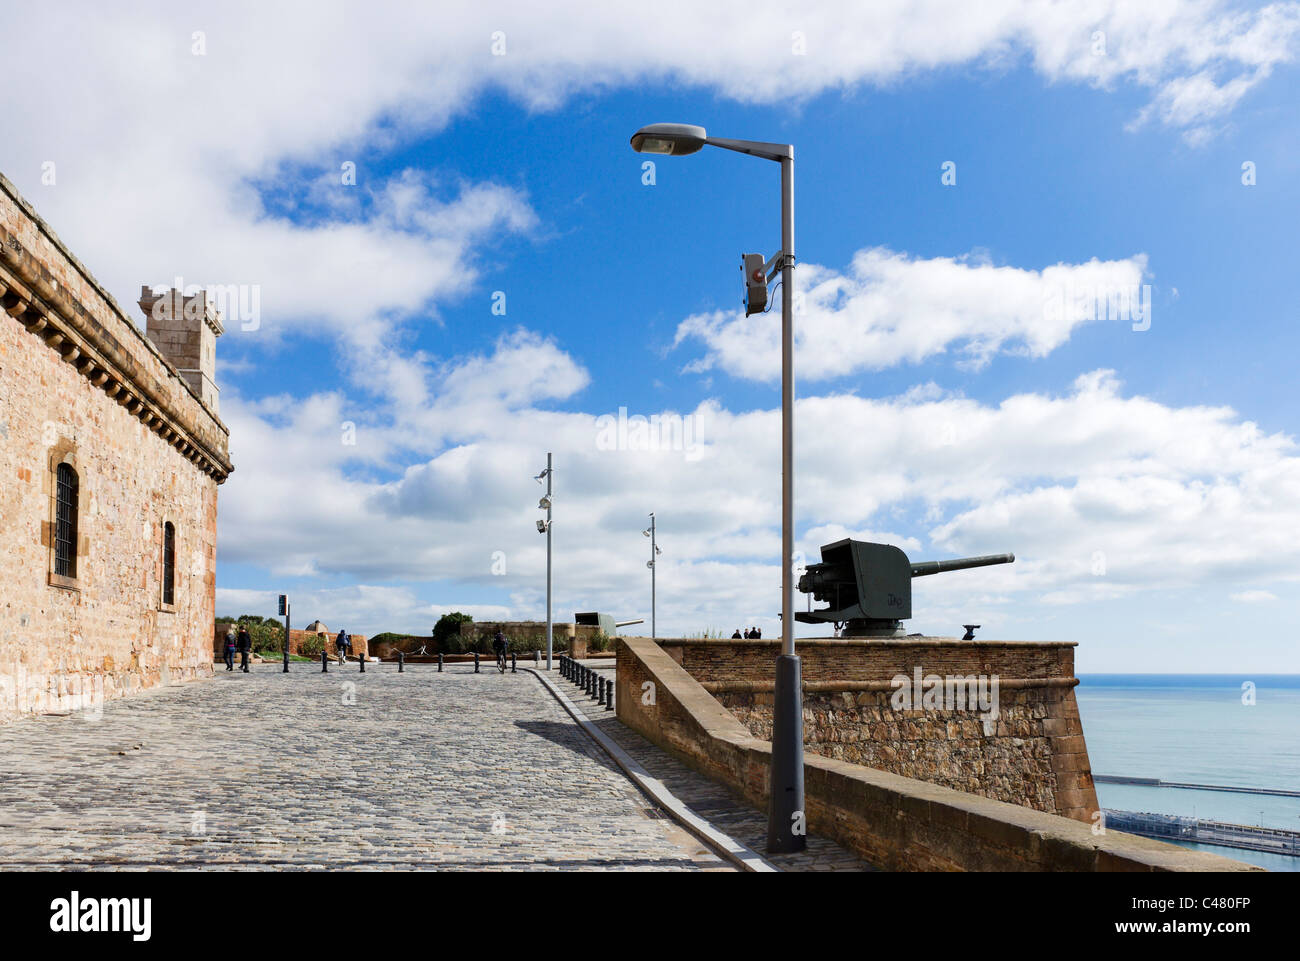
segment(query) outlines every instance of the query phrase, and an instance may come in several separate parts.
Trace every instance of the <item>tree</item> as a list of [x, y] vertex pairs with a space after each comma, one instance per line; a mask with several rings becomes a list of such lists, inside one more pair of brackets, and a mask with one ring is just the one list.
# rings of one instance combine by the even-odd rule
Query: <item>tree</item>
[[461, 624], [474, 622], [472, 616], [458, 612], [452, 612], [441, 616], [433, 630], [433, 640], [438, 650], [447, 652], [450, 647], [459, 647], [457, 643], [448, 644], [449, 640], [454, 638], [458, 643]]

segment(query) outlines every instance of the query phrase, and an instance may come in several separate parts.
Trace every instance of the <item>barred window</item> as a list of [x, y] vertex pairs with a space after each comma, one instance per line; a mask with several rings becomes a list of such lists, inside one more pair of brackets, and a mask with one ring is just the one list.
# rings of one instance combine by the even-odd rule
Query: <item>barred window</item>
[[162, 602], [167, 605], [174, 605], [175, 544], [175, 527], [170, 521], [163, 525], [163, 563]]
[[76, 578], [76, 550], [79, 483], [76, 471], [69, 464], [59, 464], [56, 473], [55, 573], [61, 577]]

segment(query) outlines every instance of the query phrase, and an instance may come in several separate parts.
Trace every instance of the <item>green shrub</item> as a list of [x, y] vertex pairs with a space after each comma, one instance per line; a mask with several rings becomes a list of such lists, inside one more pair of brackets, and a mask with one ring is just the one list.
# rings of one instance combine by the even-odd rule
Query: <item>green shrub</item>
[[609, 649], [611, 645], [611, 639], [607, 634], [602, 631], [595, 634], [588, 639], [588, 651], [594, 653], [603, 652]]
[[321, 635], [304, 636], [298, 643], [298, 652], [303, 655], [314, 659], [319, 657], [324, 650], [325, 638]]

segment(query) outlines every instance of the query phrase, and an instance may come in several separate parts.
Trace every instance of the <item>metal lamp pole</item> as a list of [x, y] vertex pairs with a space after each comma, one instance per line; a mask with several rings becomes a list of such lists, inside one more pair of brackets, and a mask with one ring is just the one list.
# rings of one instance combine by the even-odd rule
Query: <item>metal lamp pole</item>
[[794, 648], [793, 573], [794, 528], [793, 503], [793, 427], [794, 405], [793, 344], [793, 281], [794, 255], [793, 145], [709, 137], [703, 127], [683, 124], [654, 124], [641, 128], [631, 139], [632, 148], [638, 152], [684, 156], [711, 145], [780, 163], [781, 174], [781, 209], [782, 247], [778, 256], [782, 290], [782, 649], [776, 663], [768, 838], [768, 851], [781, 853], [803, 851], [806, 844], [805, 825], [800, 662]]
[[657, 639], [656, 620], [656, 574], [657, 570], [656, 557], [658, 553], [656, 538], [656, 524], [655, 515], [653, 512], [649, 514], [651, 525], [647, 532], [650, 538], [651, 544], [650, 559], [647, 566], [651, 569], [652, 575], [652, 640]]
[[548, 451], [547, 470], [547, 494], [546, 525], [547, 550], [546, 613], [547, 670], [552, 670], [553, 642], [552, 605], [552, 516], [553, 500], [552, 496], [553, 486], [552, 453]]

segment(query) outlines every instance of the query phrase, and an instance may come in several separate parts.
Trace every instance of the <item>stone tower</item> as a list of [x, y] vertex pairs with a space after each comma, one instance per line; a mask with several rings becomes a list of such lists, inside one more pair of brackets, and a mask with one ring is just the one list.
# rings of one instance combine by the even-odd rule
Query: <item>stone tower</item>
[[188, 297], [180, 290], [170, 289], [160, 295], [144, 285], [138, 303], [146, 316], [146, 335], [214, 414], [219, 412], [218, 389], [215, 384], [215, 341], [224, 331], [220, 315], [203, 289]]

